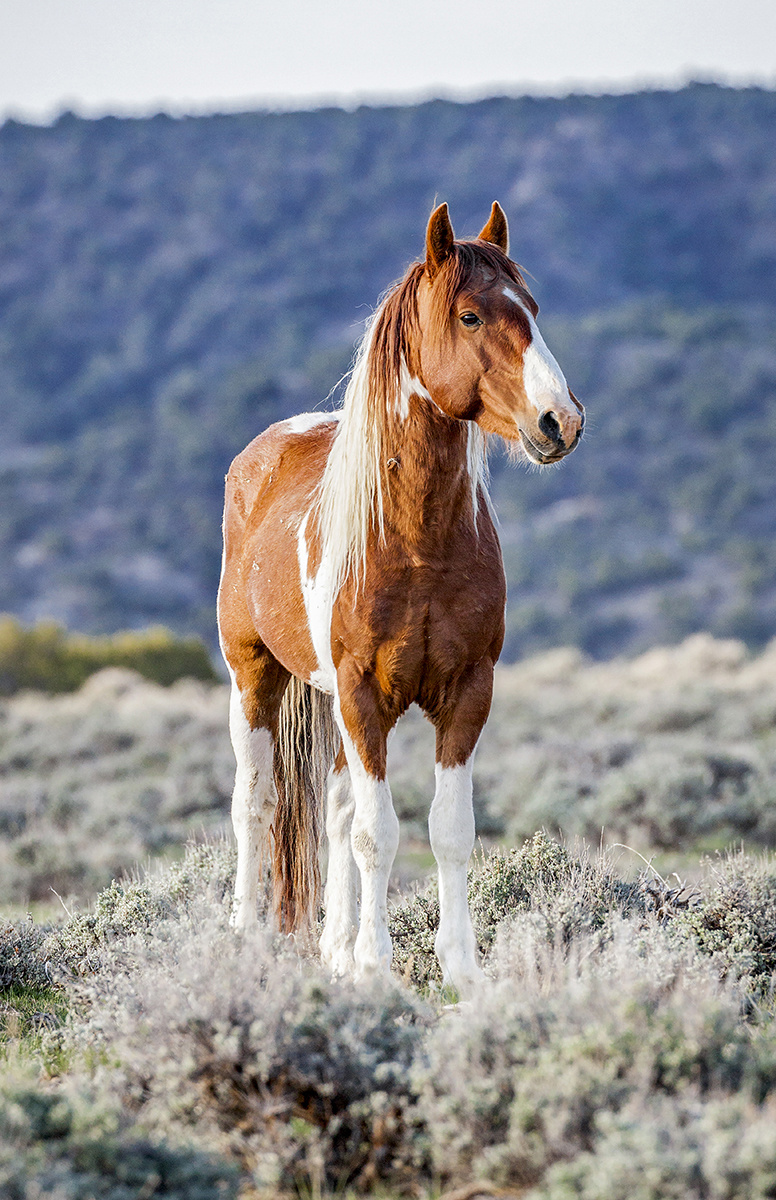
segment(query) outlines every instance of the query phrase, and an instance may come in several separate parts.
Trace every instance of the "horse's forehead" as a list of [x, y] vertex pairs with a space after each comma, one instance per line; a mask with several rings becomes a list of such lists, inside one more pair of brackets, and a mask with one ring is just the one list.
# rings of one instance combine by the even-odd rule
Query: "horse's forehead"
[[464, 289], [464, 293], [488, 307], [493, 308], [508, 317], [518, 317], [521, 327], [525, 325], [525, 332], [530, 336], [530, 320], [535, 304], [529, 292], [509, 275], [500, 271], [495, 277], [490, 272], [487, 276], [483, 273], [477, 278], [473, 279], [470, 286]]
[[478, 292], [472, 294], [472, 299], [476, 300], [497, 322], [498, 327], [509, 330], [520, 338], [523, 342], [530, 343], [533, 336], [532, 306], [529, 295], [510, 278], [503, 276]]

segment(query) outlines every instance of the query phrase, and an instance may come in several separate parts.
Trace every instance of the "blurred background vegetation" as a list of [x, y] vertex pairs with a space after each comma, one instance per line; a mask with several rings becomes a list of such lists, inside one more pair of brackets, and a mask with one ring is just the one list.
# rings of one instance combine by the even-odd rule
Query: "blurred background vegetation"
[[[660, 865], [745, 842], [751, 848], [776, 847], [776, 641], [752, 656], [742, 642], [695, 634], [676, 647], [656, 648], [634, 658], [595, 663], [574, 648], [558, 649], [498, 669], [493, 706], [474, 765], [476, 830], [486, 844], [518, 845], [538, 829], [594, 845], [624, 843], [646, 856], [657, 852]], [[228, 687], [186, 678], [166, 688], [118, 665], [98, 671], [75, 693], [50, 696], [28, 690], [0, 700], [0, 906], [51, 901], [53, 891], [83, 900], [150, 857], [179, 855], [186, 841], [227, 832], [235, 763], [228, 735]], [[400, 887], [432, 868], [425, 827], [434, 786], [434, 730], [414, 708], [400, 721], [389, 751], [389, 778], [403, 834], [393, 883]]]
[[11, 616], [0, 616], [0, 696], [9, 696], [26, 689], [51, 693], [74, 692], [94, 673], [108, 666], [122, 666], [135, 670], [143, 677], [165, 687], [182, 678], [191, 678], [213, 683], [219, 680], [204, 642], [195, 637], [181, 638], [162, 627], [95, 637], [79, 634], [70, 634], [54, 623], [42, 622], [32, 628], [26, 628]]
[[704, 628], [760, 648], [776, 630], [773, 540], [776, 432], [776, 92], [693, 84], [683, 89], [621, 96], [495, 99], [466, 104], [438, 101], [413, 106], [201, 117], [87, 120], [66, 113], [48, 128], [7, 121], [0, 130], [0, 389], [4, 429], [0, 461], [0, 608], [32, 624], [44, 618], [92, 635], [160, 623], [213, 645], [223, 477], [233, 454], [272, 420], [320, 405], [348, 365], [354, 341], [381, 291], [422, 251], [424, 225], [434, 199], [448, 199], [459, 235], [475, 234], [497, 196], [510, 217], [514, 254], [531, 274], [548, 340], [590, 416], [584, 447], [559, 469], [528, 475], [494, 461], [494, 489], [510, 582], [506, 659], [571, 643], [597, 658], [642, 650]]

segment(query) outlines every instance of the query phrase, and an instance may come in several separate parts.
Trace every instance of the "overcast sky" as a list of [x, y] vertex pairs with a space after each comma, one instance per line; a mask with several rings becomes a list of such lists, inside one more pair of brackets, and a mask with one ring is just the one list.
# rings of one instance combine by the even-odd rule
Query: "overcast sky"
[[673, 85], [692, 77], [776, 86], [776, 0], [469, 0], [90, 0], [0, 0], [0, 114], [45, 121], [66, 107], [81, 113], [207, 112], [264, 106], [308, 106], [326, 99], [351, 104], [361, 99], [414, 98], [435, 95], [469, 96], [507, 93], [626, 90], [645, 84]]

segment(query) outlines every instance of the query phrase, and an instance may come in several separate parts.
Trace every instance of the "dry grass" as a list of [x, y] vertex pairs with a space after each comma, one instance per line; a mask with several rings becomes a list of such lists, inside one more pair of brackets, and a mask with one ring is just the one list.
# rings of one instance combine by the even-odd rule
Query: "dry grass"
[[[227, 841], [194, 843], [180, 861], [110, 884], [86, 910], [63, 913], [55, 928], [24, 920], [0, 926], [3, 1034], [0, 1073], [0, 1194], [14, 1200], [171, 1196], [201, 1199], [290, 1195], [438, 1196], [442, 1192], [523, 1195], [535, 1200], [661, 1200], [665, 1197], [720, 1200], [771, 1195], [776, 1174], [776, 1027], [772, 994], [776, 960], [776, 861], [766, 853], [711, 854], [696, 864], [691, 888], [643, 867], [640, 879], [621, 877], [622, 851], [557, 841], [529, 822], [596, 832], [603, 811], [612, 836], [648, 857], [653, 845], [687, 845], [738, 829], [767, 846], [770, 840], [769, 786], [776, 773], [776, 650], [750, 660], [738, 644], [697, 639], [632, 661], [593, 665], [564, 650], [501, 672], [492, 719], [479, 756], [478, 806], [486, 828], [533, 834], [517, 849], [480, 855], [470, 873], [469, 896], [488, 981], [473, 1006], [455, 1005], [442, 991], [432, 950], [438, 912], [433, 883], [399, 899], [391, 915], [396, 950], [394, 983], [355, 988], [326, 978], [311, 951], [262, 928], [254, 938], [236, 937], [226, 923], [234, 854]], [[223, 690], [183, 684], [164, 691], [112, 671], [68, 698], [19, 697], [5, 704], [0, 732], [4, 811], [24, 817], [4, 851], [15, 896], [47, 879], [45, 859], [28, 864], [18, 852], [34, 834], [69, 880], [94, 880], [156, 837], [178, 846], [192, 824], [187, 802], [217, 828], [232, 779]], [[411, 829], [429, 795], [418, 766], [429, 730], [412, 714], [394, 742], [396, 791]], [[144, 797], [152, 786], [164, 796], [155, 809]], [[69, 816], [61, 810], [67, 795], [78, 801]]]
[[[636, 659], [592, 665], [573, 650], [558, 650], [498, 671], [493, 708], [475, 764], [475, 802], [480, 835], [514, 845], [542, 827], [565, 836], [625, 843], [648, 857], [652, 852], [723, 848], [737, 839], [764, 848], [776, 843], [776, 646], [752, 659], [740, 643], [696, 635], [678, 647], [654, 650]], [[86, 897], [149, 856], [180, 854], [186, 839], [226, 828], [234, 762], [226, 730], [226, 689], [187, 682], [163, 689], [116, 668], [94, 677], [75, 695], [55, 698], [29, 692], [0, 703], [0, 902], [19, 905], [51, 898], [51, 886], [64, 897]], [[401, 721], [390, 752], [390, 774], [405, 843], [421, 861], [433, 783], [433, 729], [416, 709]]]
[[330, 981], [308, 949], [263, 927], [252, 937], [234, 935], [227, 920], [233, 853], [225, 843], [192, 847], [180, 865], [106, 890], [91, 913], [73, 917], [47, 936], [17, 941], [19, 978], [31, 979], [42, 961], [67, 1019], [8, 1039], [0, 1083], [0, 1126], [7, 1137], [0, 1186], [27, 1200], [52, 1179], [67, 1200], [86, 1194], [100, 1163], [109, 1164], [95, 1195], [124, 1200], [124, 1175], [177, 1196], [198, 1177], [201, 1200], [232, 1195], [239, 1178], [252, 1196], [353, 1194], [431, 1196], [479, 1182], [533, 1197], [603, 1196], [610, 1171], [621, 1196], [636, 1195], [644, 1172], [675, 1180], [676, 1196], [765, 1196], [773, 1166], [776, 1033], [770, 990], [776, 963], [776, 862], [739, 855], [707, 863], [695, 904], [650, 911], [639, 884], [620, 881], [610, 858], [571, 852], [542, 833], [510, 855], [486, 855], [471, 872], [470, 895], [489, 980], [473, 1005], [451, 1005], [427, 973], [409, 988], [407, 962], [423, 963], [434, 920], [417, 896], [404, 901], [394, 984], [354, 985]]

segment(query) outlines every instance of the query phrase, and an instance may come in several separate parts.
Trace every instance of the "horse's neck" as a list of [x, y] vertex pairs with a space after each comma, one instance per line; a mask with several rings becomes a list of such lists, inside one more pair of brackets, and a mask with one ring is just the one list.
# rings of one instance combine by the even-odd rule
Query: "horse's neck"
[[451, 526], [463, 520], [472, 520], [471, 479], [468, 467], [468, 428], [465, 422], [455, 421], [441, 413], [428, 401], [412, 396], [409, 415], [397, 427], [394, 448], [387, 462], [383, 509], [385, 526], [415, 548], [448, 538]]

